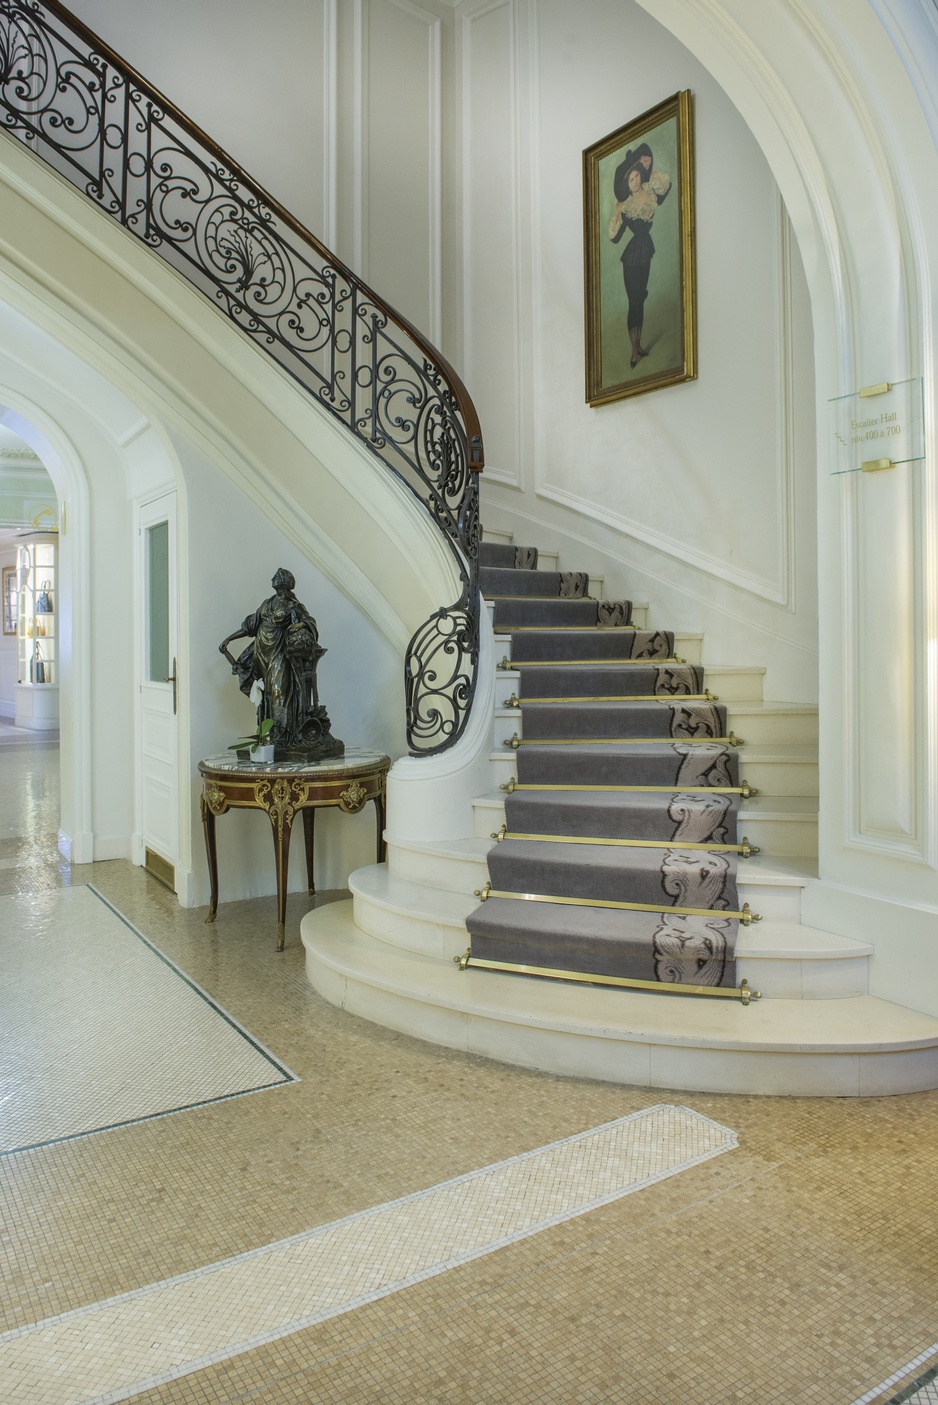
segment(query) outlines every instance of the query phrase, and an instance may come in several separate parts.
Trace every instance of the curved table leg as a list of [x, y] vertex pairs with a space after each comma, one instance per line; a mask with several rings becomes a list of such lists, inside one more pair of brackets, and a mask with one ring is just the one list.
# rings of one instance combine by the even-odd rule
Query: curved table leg
[[384, 789], [373, 797], [376, 811], [376, 862], [381, 863], [386, 860], [386, 845], [384, 835], [386, 824], [386, 798]]
[[277, 883], [278, 925], [277, 952], [283, 951], [285, 944], [285, 927], [289, 854], [292, 825], [292, 815], [283, 814], [279, 816], [269, 810], [269, 816], [271, 821], [275, 856]]
[[308, 885], [308, 895], [315, 895], [314, 864], [315, 809], [308, 806], [302, 809]]
[[201, 812], [206, 849], [210, 883], [210, 898], [209, 911], [205, 921], [210, 924], [215, 921], [218, 902], [218, 873], [215, 822], [216, 818], [206, 801], [204, 793], [200, 798]]

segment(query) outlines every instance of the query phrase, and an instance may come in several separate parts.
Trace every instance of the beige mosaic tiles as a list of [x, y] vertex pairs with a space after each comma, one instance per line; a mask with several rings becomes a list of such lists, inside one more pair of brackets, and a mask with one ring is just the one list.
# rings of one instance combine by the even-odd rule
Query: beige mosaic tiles
[[662, 1104], [617, 1121], [223, 1263], [0, 1337], [0, 1379], [13, 1397], [56, 1405], [125, 1400], [149, 1385], [168, 1380], [422, 1281], [722, 1154], [738, 1145], [735, 1134], [686, 1108]]
[[133, 928], [91, 887], [75, 887], [0, 899], [0, 947], [4, 974], [0, 989], [0, 1155], [290, 1081], [291, 1075]]
[[[931, 1211], [938, 1177], [938, 1093], [866, 1100], [693, 1096], [694, 1110], [738, 1131], [739, 1149], [374, 1302], [141, 1393], [134, 1405], [737, 1405], [847, 1405], [903, 1368], [938, 1337], [938, 1220]], [[154, 880], [122, 861], [72, 871], [71, 881], [89, 881], [303, 1079], [298, 1083], [0, 1159], [0, 1326], [10, 1330], [242, 1253], [664, 1101], [675, 1095], [523, 1070], [433, 1046], [346, 1015], [317, 998], [306, 981], [297, 925], [311, 900], [291, 894], [284, 954], [272, 952], [273, 898], [224, 905], [224, 922], [205, 927], [205, 910], [184, 911]], [[20, 787], [10, 787], [0, 746], [0, 825]], [[42, 818], [42, 774], [26, 778], [31, 816]], [[55, 813], [49, 833], [40, 836], [54, 855]], [[48, 881], [69, 882], [67, 869]]]

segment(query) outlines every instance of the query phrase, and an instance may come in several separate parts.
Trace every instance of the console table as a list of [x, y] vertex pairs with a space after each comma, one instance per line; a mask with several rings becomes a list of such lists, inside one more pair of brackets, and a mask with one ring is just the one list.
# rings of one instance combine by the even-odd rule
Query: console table
[[215, 920], [218, 902], [218, 872], [215, 826], [216, 817], [233, 808], [265, 810], [272, 826], [277, 878], [278, 925], [277, 951], [284, 949], [289, 850], [293, 820], [299, 811], [303, 817], [309, 894], [314, 894], [314, 820], [317, 807], [337, 807], [346, 814], [358, 813], [370, 799], [376, 806], [377, 862], [383, 861], [387, 774], [391, 763], [388, 756], [374, 751], [347, 748], [343, 756], [301, 766], [294, 762], [253, 763], [236, 759], [230, 754], [200, 760], [198, 769], [202, 777], [201, 808], [211, 889], [208, 923]]

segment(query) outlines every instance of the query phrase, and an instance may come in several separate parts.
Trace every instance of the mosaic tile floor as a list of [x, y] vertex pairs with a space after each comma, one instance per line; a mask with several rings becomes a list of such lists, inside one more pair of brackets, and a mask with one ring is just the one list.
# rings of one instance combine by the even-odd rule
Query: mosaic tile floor
[[634, 1192], [736, 1147], [735, 1134], [685, 1108], [663, 1105], [639, 1113], [242, 1256], [0, 1337], [0, 1377], [14, 1396], [65, 1405], [100, 1399], [114, 1402], [388, 1295]]
[[[925, 1392], [938, 1334], [937, 1093], [898, 1098], [810, 1100], [694, 1095], [691, 1112], [737, 1132], [739, 1147], [395, 1292], [135, 1394], [136, 1405], [488, 1405], [718, 1405], [739, 1401], [770, 1405], [884, 1405], [912, 1387]], [[207, 1267], [348, 1218], [666, 1102], [674, 1095], [530, 1072], [441, 1049], [345, 1015], [317, 998], [306, 981], [297, 923], [312, 900], [290, 896], [285, 953], [270, 950], [271, 899], [225, 905], [224, 922], [209, 928], [143, 872], [119, 861], [70, 871], [55, 860], [54, 750], [0, 746], [0, 825], [30, 846], [33, 880], [53, 889], [89, 882], [300, 1078], [299, 1082], [0, 1159], [0, 1331], [11, 1332], [185, 1275], [203, 1283]], [[2, 1405], [43, 1405], [42, 1386], [13, 1394], [0, 1379]], [[19, 894], [16, 866], [0, 871], [0, 892]], [[26, 817], [10, 815], [22, 788]]]
[[123, 919], [93, 888], [85, 886], [20, 897], [0, 897], [3, 980], [0, 984], [0, 1155], [289, 1082], [293, 1076]]

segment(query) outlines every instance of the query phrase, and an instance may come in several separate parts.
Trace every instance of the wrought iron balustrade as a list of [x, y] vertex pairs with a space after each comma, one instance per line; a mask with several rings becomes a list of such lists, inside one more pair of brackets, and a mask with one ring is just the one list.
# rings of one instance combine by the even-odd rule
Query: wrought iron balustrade
[[408, 741], [413, 754], [432, 754], [450, 747], [463, 732], [474, 690], [479, 641], [478, 547], [480, 538], [478, 476], [483, 466], [482, 436], [473, 403], [456, 372], [420, 332], [375, 294], [205, 134], [56, 0], [0, 0], [0, 124], [182, 274], [381, 459], [420, 499], [451, 543], [464, 586], [458, 601], [439, 610], [413, 635], [404, 664]]

